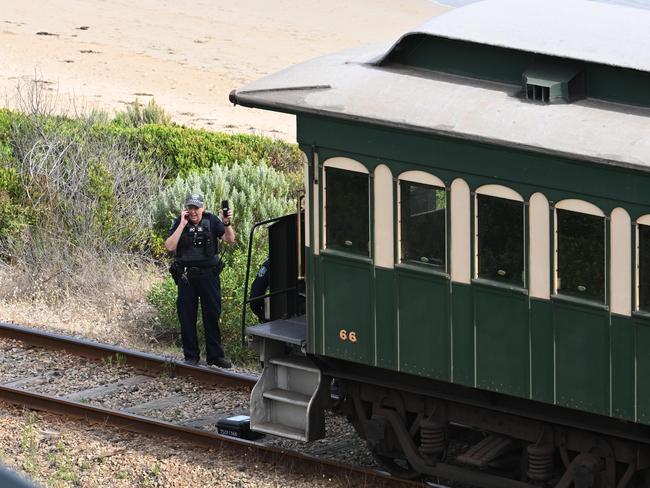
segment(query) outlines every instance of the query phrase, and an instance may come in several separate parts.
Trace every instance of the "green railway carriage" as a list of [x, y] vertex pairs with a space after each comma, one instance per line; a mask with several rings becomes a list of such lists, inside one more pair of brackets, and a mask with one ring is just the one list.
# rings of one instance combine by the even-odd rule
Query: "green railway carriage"
[[[581, 0], [532, 3], [509, 0], [488, 0], [435, 18], [389, 47], [364, 48], [313, 60], [270, 76], [230, 94], [236, 104], [296, 114], [298, 141], [305, 157], [305, 319], [281, 319], [248, 330], [266, 366], [251, 400], [252, 423], [257, 430], [305, 440], [321, 437], [329, 377], [337, 379], [351, 418], [381, 460], [397, 471], [449, 475], [455, 470], [441, 462], [449, 426], [460, 424], [491, 433], [488, 461], [467, 453], [466, 463], [485, 467], [513, 448], [502, 436], [516, 439], [527, 467], [524, 477], [559, 486], [627, 486], [650, 466], [650, 189], [650, 12]], [[523, 482], [490, 478], [486, 486], [529, 486]], [[589, 472], [587, 485], [575, 472]]]

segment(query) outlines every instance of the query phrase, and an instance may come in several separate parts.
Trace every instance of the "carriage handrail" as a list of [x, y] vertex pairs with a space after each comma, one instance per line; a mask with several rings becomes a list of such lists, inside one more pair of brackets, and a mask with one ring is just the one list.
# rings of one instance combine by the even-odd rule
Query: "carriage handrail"
[[244, 346], [246, 342], [245, 326], [246, 328], [246, 310], [247, 304], [254, 299], [285, 293], [290, 291], [297, 290], [297, 287], [288, 288], [275, 291], [263, 296], [250, 298], [247, 299], [249, 284], [253, 237], [255, 232], [258, 227], [276, 222], [293, 214], [287, 214], [285, 215], [255, 223], [251, 229], [249, 235], [246, 274], [243, 295], [242, 308], [241, 331], [241, 341]]

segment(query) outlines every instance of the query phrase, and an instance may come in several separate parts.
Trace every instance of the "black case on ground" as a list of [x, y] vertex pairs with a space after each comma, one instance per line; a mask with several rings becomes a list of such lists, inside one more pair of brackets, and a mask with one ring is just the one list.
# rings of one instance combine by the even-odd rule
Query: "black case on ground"
[[217, 423], [217, 430], [219, 434], [234, 437], [250, 440], [254, 440], [259, 438], [263, 435], [250, 430], [250, 417], [246, 415], [238, 415], [226, 418], [219, 419]]

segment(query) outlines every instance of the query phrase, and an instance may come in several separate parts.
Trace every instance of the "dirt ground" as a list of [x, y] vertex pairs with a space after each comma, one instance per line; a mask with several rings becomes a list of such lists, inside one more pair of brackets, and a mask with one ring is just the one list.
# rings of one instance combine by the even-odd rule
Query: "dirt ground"
[[133, 2], [122, 0], [53, 0], [46, 2], [3, 0], [0, 12], [0, 105], [13, 106], [16, 84], [22, 80], [40, 79], [70, 109], [120, 109], [137, 98], [144, 102], [154, 97], [180, 124], [230, 132], [253, 132], [295, 141], [294, 116], [232, 106], [227, 99], [230, 91], [267, 74], [317, 56], [365, 44], [393, 42], [404, 33], [446, 9], [428, 0], [331, 0], [327, 2], [312, 0], [243, 0], [236, 2], [220, 0], [140, 0]]

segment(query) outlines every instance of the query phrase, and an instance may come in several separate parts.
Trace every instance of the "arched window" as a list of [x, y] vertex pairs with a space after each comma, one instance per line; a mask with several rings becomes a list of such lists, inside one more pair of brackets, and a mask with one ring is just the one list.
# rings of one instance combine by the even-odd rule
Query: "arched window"
[[399, 208], [398, 247], [399, 261], [406, 263], [417, 263], [443, 270], [447, 269], [447, 222], [447, 197], [444, 183], [438, 178], [428, 173], [421, 171], [408, 171], [400, 175], [398, 181], [398, 204]]
[[555, 289], [556, 293], [605, 303], [606, 299], [606, 258], [605, 215], [598, 207], [585, 201], [572, 199], [561, 201], [555, 205]]
[[636, 275], [637, 289], [637, 310], [646, 312], [650, 312], [650, 215], [645, 215], [637, 220], [637, 271]]
[[525, 216], [523, 198], [515, 191], [506, 187], [498, 185], [486, 185], [476, 189], [475, 216], [475, 277], [504, 282], [518, 286], [525, 286], [525, 253], [524, 246], [525, 238], [524, 223]]
[[323, 217], [325, 248], [366, 256], [370, 256], [370, 213], [369, 190], [369, 177], [367, 168], [360, 163], [348, 158], [330, 158], [324, 164]]

